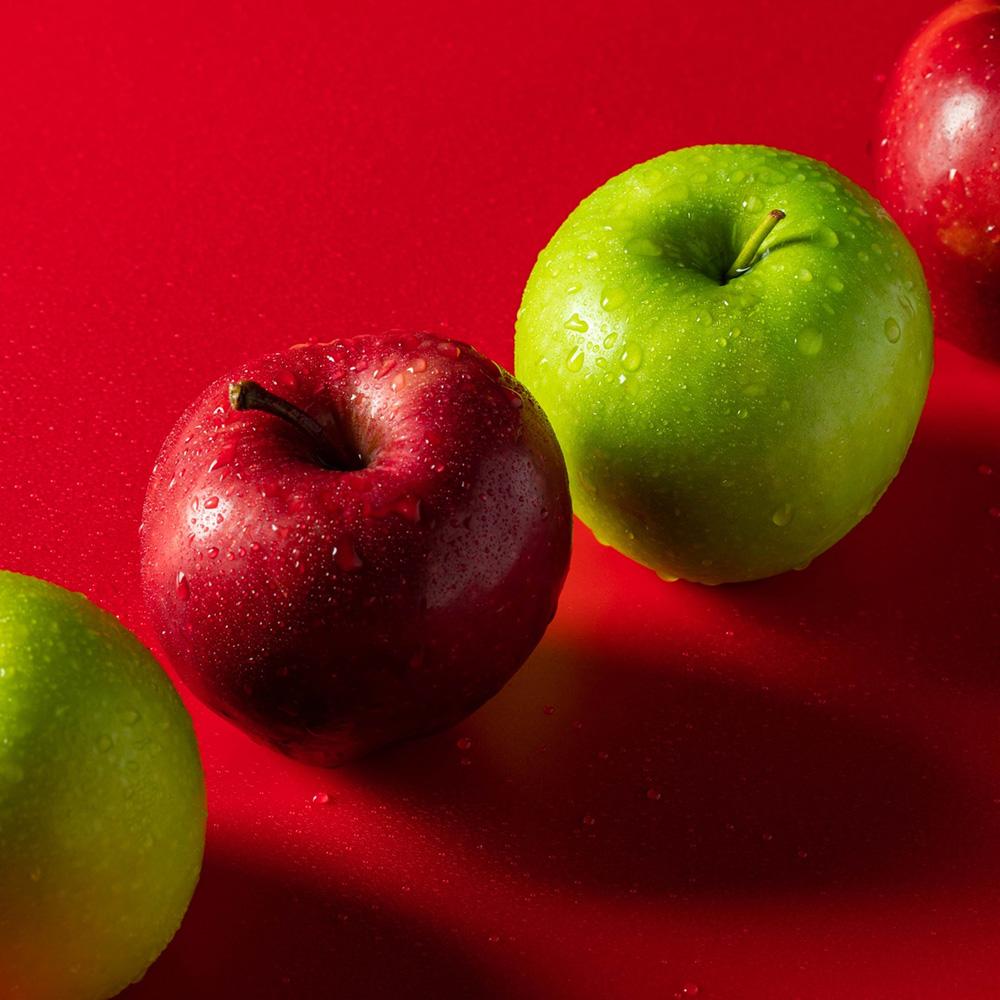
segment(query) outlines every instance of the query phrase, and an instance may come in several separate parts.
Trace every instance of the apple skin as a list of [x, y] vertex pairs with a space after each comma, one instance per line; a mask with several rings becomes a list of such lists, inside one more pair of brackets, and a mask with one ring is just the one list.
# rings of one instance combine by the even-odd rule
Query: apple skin
[[[305, 762], [332, 767], [391, 743], [451, 726], [495, 694], [526, 660], [553, 616], [568, 566], [572, 519], [565, 464], [543, 411], [512, 377], [467, 344], [423, 334], [364, 335], [277, 353], [213, 383], [188, 410], [167, 439], [150, 481], [144, 513], [142, 572], [145, 590], [168, 655], [183, 679], [206, 703], [257, 739]], [[323, 468], [303, 431], [268, 413], [230, 410], [226, 387], [248, 377], [317, 418], [331, 436], [347, 437], [368, 465], [352, 472]]]
[[146, 649], [112, 617], [79, 595], [31, 577], [0, 571], [0, 995], [6, 1000], [104, 1000], [141, 977], [178, 928], [199, 877], [205, 835], [205, 788], [191, 720], [166, 675]]
[[[921, 413], [932, 365], [932, 321], [921, 266], [909, 243], [875, 200], [827, 165], [794, 154], [757, 146], [707, 146], [674, 151], [624, 172], [590, 195], [569, 216], [540, 255], [528, 281], [517, 320], [516, 373], [548, 413], [565, 453], [576, 511], [599, 538], [664, 576], [713, 583], [756, 579], [801, 567], [840, 538], [867, 514], [897, 472]], [[786, 211], [750, 270], [724, 284], [720, 280], [763, 217], [778, 209]]]
[[886, 90], [880, 116], [880, 136], [876, 147], [877, 193], [917, 248], [926, 269], [939, 333], [975, 354], [1000, 361], [1000, 3], [977, 0], [959, 0], [927, 24], [901, 58]]

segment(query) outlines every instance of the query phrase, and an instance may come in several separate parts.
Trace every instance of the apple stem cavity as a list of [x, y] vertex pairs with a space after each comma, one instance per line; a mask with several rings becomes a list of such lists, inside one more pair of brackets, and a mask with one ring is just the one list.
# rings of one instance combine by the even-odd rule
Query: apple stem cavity
[[[256, 382], [249, 380], [229, 384], [229, 404], [234, 411], [256, 410], [277, 416], [302, 431], [312, 441], [317, 458], [324, 467], [340, 471], [354, 471], [364, 468], [365, 463], [360, 453], [344, 441], [335, 441], [320, 423], [297, 406], [274, 394]], [[341, 428], [335, 425], [333, 429], [339, 432]]]
[[763, 242], [781, 220], [785, 218], [786, 213], [779, 209], [774, 209], [768, 213], [751, 234], [738, 255], [724, 276], [723, 284], [734, 278], [746, 273], [754, 264]]

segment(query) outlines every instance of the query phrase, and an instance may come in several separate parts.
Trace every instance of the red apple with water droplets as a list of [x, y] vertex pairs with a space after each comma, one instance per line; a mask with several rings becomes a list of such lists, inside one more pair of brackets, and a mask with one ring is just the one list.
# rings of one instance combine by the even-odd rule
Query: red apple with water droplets
[[881, 116], [877, 161], [879, 196], [914, 244], [925, 266], [937, 321], [935, 330], [975, 353], [1000, 360], [1000, 3], [993, 0], [958, 0], [928, 23], [903, 55], [887, 88]]
[[163, 447], [149, 484], [143, 521], [143, 586], [165, 650], [182, 679], [210, 706], [255, 737], [307, 762], [333, 766], [393, 742], [453, 725], [497, 692], [531, 653], [553, 615], [570, 558], [571, 510], [563, 456], [544, 413], [515, 379], [466, 344], [425, 334], [392, 334], [301, 345], [253, 364], [213, 383], [181, 418]]

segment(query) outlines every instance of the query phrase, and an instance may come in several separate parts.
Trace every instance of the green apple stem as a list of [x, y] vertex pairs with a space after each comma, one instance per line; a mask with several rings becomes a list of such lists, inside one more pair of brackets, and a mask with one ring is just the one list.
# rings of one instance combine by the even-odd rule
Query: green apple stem
[[779, 209], [771, 210], [755, 229], [726, 273], [724, 281], [732, 279], [748, 271], [754, 263], [764, 241], [778, 223], [785, 218], [785, 212]]
[[[343, 440], [334, 440], [325, 428], [316, 420], [297, 406], [274, 394], [256, 382], [249, 380], [229, 384], [229, 400], [231, 408], [237, 411], [256, 410], [277, 416], [299, 429], [312, 440], [318, 459], [328, 468], [343, 471], [353, 471], [364, 467], [363, 457]], [[334, 431], [341, 431], [335, 424]], [[338, 434], [342, 439], [346, 436]]]

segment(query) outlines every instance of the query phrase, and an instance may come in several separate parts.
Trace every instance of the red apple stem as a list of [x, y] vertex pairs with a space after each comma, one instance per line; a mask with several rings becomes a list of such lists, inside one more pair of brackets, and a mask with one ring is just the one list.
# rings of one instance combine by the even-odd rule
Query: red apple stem
[[[237, 411], [256, 410], [279, 417], [297, 428], [309, 437], [322, 464], [328, 468], [343, 471], [357, 470], [364, 467], [363, 457], [353, 448], [348, 446], [344, 440], [336, 441], [320, 423], [300, 408], [271, 392], [256, 382], [249, 380], [229, 384], [229, 400], [231, 408]], [[339, 432], [341, 428], [334, 426], [334, 430]]]
[[764, 241], [778, 223], [785, 218], [786, 213], [778, 208], [770, 211], [750, 235], [740, 252], [726, 273], [724, 282], [747, 272], [753, 265]]

